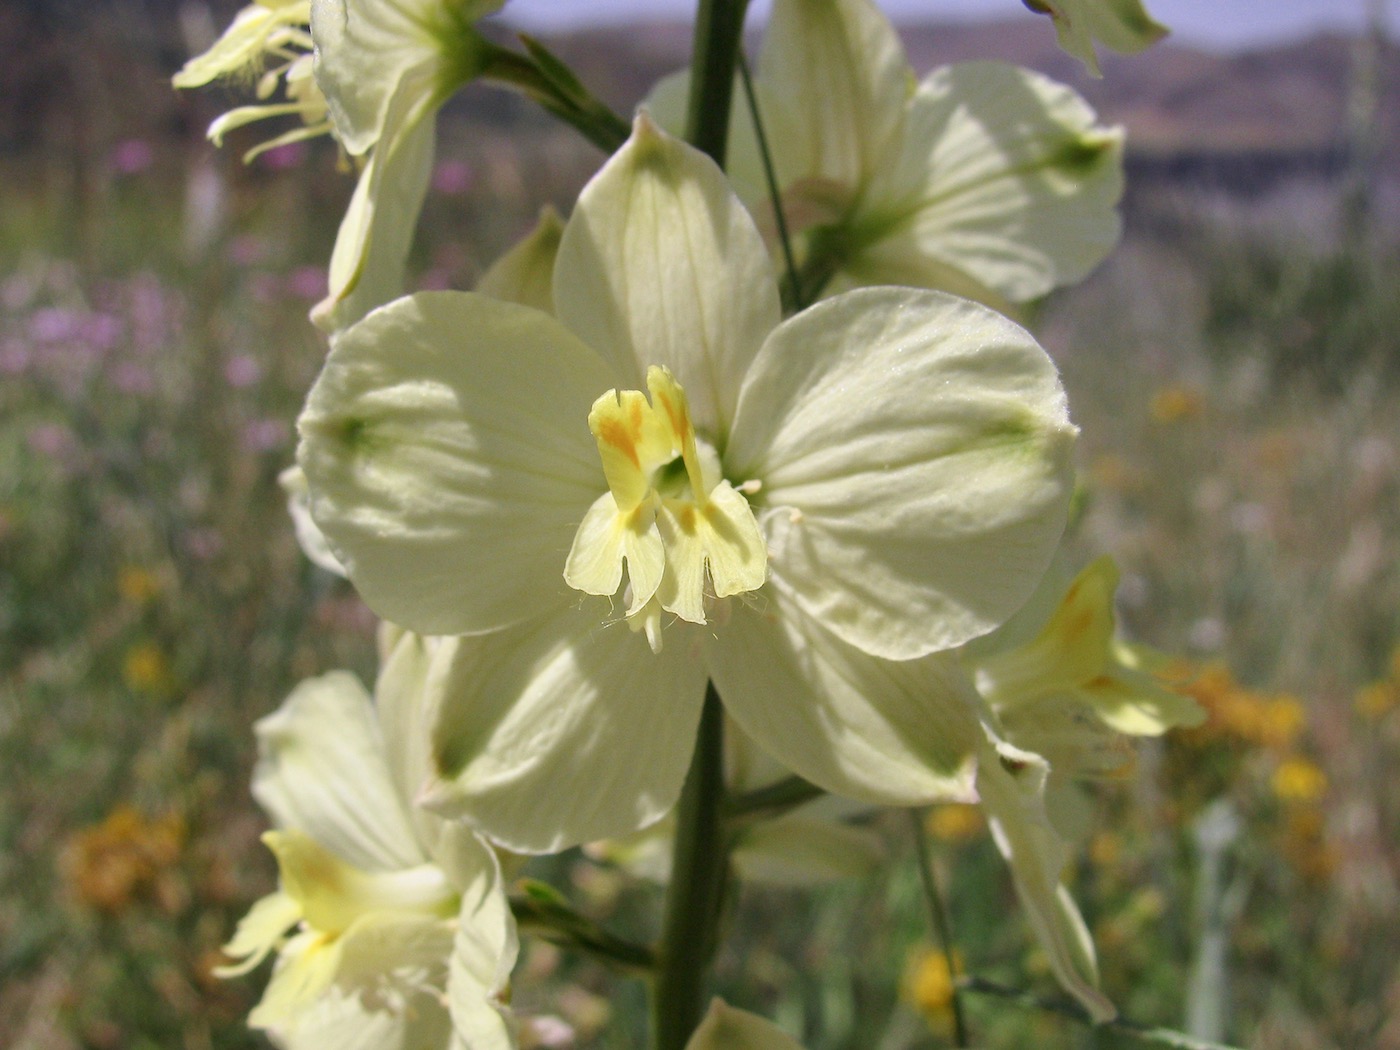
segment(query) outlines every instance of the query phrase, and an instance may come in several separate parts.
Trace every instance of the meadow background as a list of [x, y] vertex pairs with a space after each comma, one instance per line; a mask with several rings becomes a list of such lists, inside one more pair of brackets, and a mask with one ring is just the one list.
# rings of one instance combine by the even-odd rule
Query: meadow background
[[[1062, 368], [1081, 437], [1082, 495], [1073, 544], [1083, 558], [1109, 551], [1123, 570], [1120, 617], [1128, 636], [1176, 656], [1171, 673], [1211, 712], [1205, 727], [1142, 748], [1132, 776], [1100, 787], [1098, 831], [1081, 848], [1073, 884], [1098, 939], [1106, 989], [1130, 1017], [1269, 1050], [1400, 1046], [1400, 349], [1399, 63], [1395, 48], [1329, 36], [1233, 57], [1169, 47], [1108, 65], [1106, 81], [1089, 83], [1053, 49], [1049, 29], [1030, 19], [1005, 26], [910, 29], [914, 64], [993, 54], [1044, 68], [1081, 88], [1132, 136], [1124, 244], [1090, 280], [1039, 305], [1026, 317]], [[236, 96], [220, 90], [176, 97], [167, 77], [232, 16], [232, 4], [8, 2], [0, 8], [0, 1044], [20, 1050], [262, 1047], [243, 1022], [263, 977], [220, 982], [208, 973], [238, 917], [276, 878], [248, 792], [253, 720], [273, 710], [299, 678], [343, 666], [372, 678], [374, 621], [349, 588], [299, 555], [275, 478], [293, 455], [293, 420], [325, 350], [305, 311], [324, 293], [326, 257], [351, 183], [325, 140], [240, 163], [253, 135], [213, 151], [201, 131]], [[773, 1015], [816, 1050], [947, 1046], [947, 975], [930, 949], [911, 851], [892, 820], [888, 862], [871, 878], [804, 891], [745, 887], [717, 977], [729, 1001]], [[566, 210], [601, 155], [512, 96], [473, 88], [442, 117], [439, 161], [412, 266], [416, 287], [468, 287], [547, 202]], [[1055, 998], [979, 816], [946, 806], [927, 821], [966, 969]], [[637, 984], [534, 943], [516, 973], [516, 1005], [567, 1020], [580, 1048], [639, 1046], [644, 1000]], [[591, 85], [622, 110], [686, 54], [683, 28], [636, 27], [555, 41]], [[631, 937], [655, 932], [657, 891], [575, 853], [538, 867], [582, 908]], [[987, 997], [970, 998], [983, 1047], [1117, 1048], [1134, 1042]]]

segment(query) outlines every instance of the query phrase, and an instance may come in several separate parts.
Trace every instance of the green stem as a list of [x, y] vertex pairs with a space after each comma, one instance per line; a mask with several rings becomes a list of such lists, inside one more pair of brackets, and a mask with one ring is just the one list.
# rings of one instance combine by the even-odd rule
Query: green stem
[[932, 868], [922, 811], [907, 810], [916, 848], [917, 864], [930, 916], [953, 986], [951, 1004], [954, 1026], [954, 1042], [956, 1047], [965, 1048], [970, 1045], [960, 986], [957, 980], [958, 967], [953, 953], [951, 928]]
[[793, 775], [762, 788], [729, 797], [726, 803], [724, 815], [732, 824], [748, 824], [781, 816], [795, 808], [825, 795], [822, 789], [800, 777]]
[[687, 138], [690, 143], [710, 156], [722, 169], [725, 165], [735, 76], [748, 0], [699, 0], [692, 65], [692, 79], [688, 113]]
[[509, 904], [521, 932], [535, 936], [564, 948], [575, 949], [591, 956], [630, 976], [648, 976], [654, 971], [656, 964], [655, 954], [650, 948], [613, 935], [589, 919], [561, 904], [527, 895], [512, 895]]
[[585, 89], [567, 68], [533, 39], [522, 38], [531, 54], [527, 56], [493, 44], [484, 52], [480, 73], [482, 78], [514, 89], [530, 97], [559, 119], [572, 126], [597, 147], [610, 154], [620, 147], [630, 135], [630, 125]]
[[[1071, 1002], [1042, 999], [1024, 990], [1008, 987], [974, 975], [958, 979], [957, 983], [963, 990], [977, 994], [990, 996], [1012, 1002], [1024, 1007], [1062, 1016], [1088, 1026], [1095, 1026], [1095, 1022], [1082, 1008]], [[1138, 1024], [1121, 1018], [1098, 1024], [1096, 1027], [1117, 1032], [1135, 1039], [1179, 1050], [1239, 1050], [1235, 1047], [1199, 1039], [1178, 1031]]]
[[718, 943], [719, 924], [729, 869], [729, 845], [721, 823], [723, 799], [723, 712], [718, 694], [711, 682], [707, 688], [696, 745], [677, 811], [677, 825], [653, 998], [653, 1045], [656, 1050], [683, 1050], [705, 1010], [707, 977]]

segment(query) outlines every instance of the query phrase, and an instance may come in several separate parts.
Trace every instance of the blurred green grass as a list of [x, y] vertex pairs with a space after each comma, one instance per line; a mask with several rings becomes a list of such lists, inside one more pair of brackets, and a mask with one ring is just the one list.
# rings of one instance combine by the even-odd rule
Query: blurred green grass
[[[253, 720], [273, 709], [299, 678], [339, 666], [373, 675], [373, 620], [347, 585], [306, 564], [294, 542], [275, 476], [291, 460], [293, 419], [325, 349], [304, 315], [324, 286], [324, 264], [349, 185], [326, 143], [249, 167], [155, 124], [115, 117], [81, 144], [80, 179], [54, 177], [71, 157], [0, 157], [0, 769], [0, 1044], [27, 1049], [264, 1046], [242, 1023], [260, 980], [214, 981], [208, 971], [242, 910], [273, 884], [273, 866], [256, 841], [263, 822], [247, 793]], [[1239, 891], [1238, 914], [1214, 920], [1227, 939], [1229, 1039], [1270, 1050], [1400, 1046], [1400, 790], [1391, 771], [1400, 757], [1400, 384], [1398, 245], [1320, 246], [1285, 223], [1234, 222], [1183, 193], [1132, 218], [1122, 249], [1086, 285], [1043, 304], [1034, 324], [1061, 366], [1079, 426], [1086, 498], [1073, 542], [1084, 556], [1110, 551], [1125, 571], [1120, 613], [1131, 637], [1184, 657], [1180, 672], [1213, 714], [1207, 728], [1143, 748], [1134, 776], [1096, 793], [1100, 822], [1075, 874], [1076, 891], [1099, 940], [1106, 989], [1131, 1017], [1180, 1027], [1203, 925], [1194, 913], [1202, 873], [1191, 827], [1211, 802], [1226, 799], [1243, 823], [1224, 876]], [[746, 886], [737, 902], [716, 985], [731, 1001], [773, 1015], [817, 1050], [946, 1046], [946, 1018], [929, 977], [921, 1014], [909, 982], [928, 940], [912, 857], [890, 822], [891, 864], [872, 880], [804, 893]], [[413, 266], [420, 285], [467, 287], [547, 202], [566, 207], [598, 156], [547, 125], [489, 126], [448, 124]], [[969, 971], [1055, 994], [984, 828], [950, 811], [930, 818], [962, 957]], [[640, 1046], [645, 1004], [638, 985], [533, 945], [517, 974], [516, 1004], [569, 1019], [583, 1048]], [[593, 914], [633, 937], [654, 932], [657, 894], [573, 853], [536, 865]], [[984, 999], [970, 1004], [981, 1046], [1109, 1047], [1133, 1044]]]

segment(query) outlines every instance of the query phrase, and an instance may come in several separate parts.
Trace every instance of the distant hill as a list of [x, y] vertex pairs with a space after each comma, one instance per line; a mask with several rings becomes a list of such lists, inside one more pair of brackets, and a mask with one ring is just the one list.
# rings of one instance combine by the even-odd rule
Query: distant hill
[[[901, 32], [912, 66], [921, 73], [945, 63], [993, 58], [1034, 68], [1075, 87], [1093, 103], [1106, 121], [1126, 126], [1132, 151], [1148, 157], [1209, 153], [1229, 154], [1328, 155], [1343, 147], [1355, 39], [1323, 34], [1282, 46], [1235, 54], [1220, 54], [1174, 44], [1170, 39], [1137, 56], [1106, 56], [1103, 80], [1091, 79], [1077, 62], [1059, 50], [1044, 20], [1028, 17], [988, 23], [901, 26]], [[613, 104], [630, 109], [657, 77], [688, 62], [689, 32], [682, 26], [641, 25], [625, 31], [589, 31], [553, 39], [549, 43]], [[1381, 139], [1391, 145], [1390, 158], [1400, 162], [1400, 49], [1392, 42], [1381, 57]]]
[[[1106, 121], [1127, 127], [1131, 162], [1149, 177], [1175, 179], [1212, 171], [1225, 184], [1247, 186], [1271, 172], [1300, 171], [1329, 175], [1340, 168], [1344, 153], [1354, 40], [1326, 35], [1253, 52], [1220, 55], [1166, 42], [1132, 57], [1107, 56], [1103, 80], [1094, 80], [1058, 49], [1046, 20], [1029, 15], [1001, 22], [902, 26], [910, 62], [921, 72], [946, 62], [992, 58], [1024, 64], [1073, 85], [1090, 99]], [[170, 0], [82, 3], [0, 2], [0, 155], [80, 151], [113, 136], [197, 134], [220, 104], [218, 93], [174, 95], [167, 80], [187, 52]], [[637, 24], [622, 30], [592, 30], [546, 40], [598, 94], [623, 112], [631, 109], [658, 77], [688, 63], [689, 28], [673, 24]], [[1400, 179], [1400, 51], [1392, 41], [1380, 61], [1380, 169]], [[452, 116], [500, 129], [540, 127], [538, 116], [527, 106], [497, 92], [468, 92], [452, 106]], [[234, 5], [218, 0], [219, 18]]]

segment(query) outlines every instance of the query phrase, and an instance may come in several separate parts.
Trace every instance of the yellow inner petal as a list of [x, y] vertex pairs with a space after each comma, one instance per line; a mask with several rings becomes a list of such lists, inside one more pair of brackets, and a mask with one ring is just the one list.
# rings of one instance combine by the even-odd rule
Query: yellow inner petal
[[[690, 622], [705, 623], [705, 596], [725, 597], [758, 589], [766, 577], [766, 548], [747, 500], [726, 481], [709, 479], [684, 390], [667, 369], [652, 365], [647, 374], [648, 397], [639, 391], [609, 391], [594, 402], [587, 421], [596, 441], [609, 490], [593, 505], [576, 533], [564, 573], [569, 586], [587, 593], [612, 596], [620, 589], [624, 561], [631, 591], [627, 616], [655, 618], [654, 598], [662, 609]], [[654, 649], [660, 646], [653, 622], [647, 632]]]

